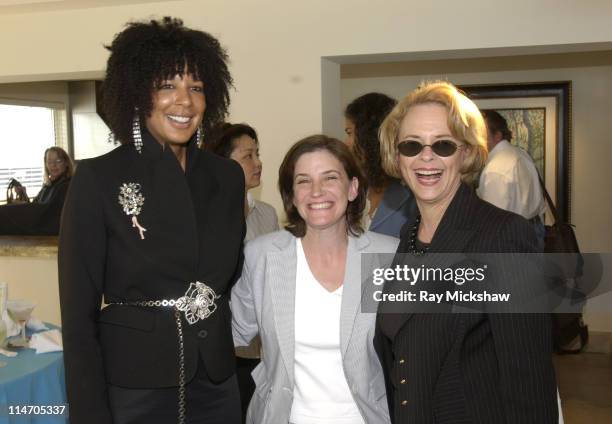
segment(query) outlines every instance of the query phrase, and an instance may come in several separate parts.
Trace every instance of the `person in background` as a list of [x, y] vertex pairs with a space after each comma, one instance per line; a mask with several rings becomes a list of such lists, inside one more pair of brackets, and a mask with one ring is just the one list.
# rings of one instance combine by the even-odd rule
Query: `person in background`
[[483, 110], [482, 113], [487, 125], [487, 143], [489, 154], [484, 168], [480, 176], [477, 192], [480, 198], [502, 209], [517, 213], [530, 221], [536, 232], [540, 248], [543, 249], [545, 232], [543, 217], [545, 210], [545, 203], [538, 172], [532, 159], [526, 151], [517, 146], [511, 144], [512, 134], [504, 117], [494, 110]]
[[[68, 183], [74, 172], [74, 166], [68, 154], [60, 147], [54, 146], [46, 149], [44, 153], [44, 165], [43, 186], [32, 202], [37, 203], [48, 203], [56, 194], [60, 194], [63, 200], [67, 191]], [[27, 196], [26, 188], [22, 185], [18, 190]]]
[[240, 399], [235, 375], [229, 291], [240, 263], [244, 233], [244, 176], [238, 164], [197, 148], [202, 135], [226, 118], [231, 82], [226, 53], [216, 38], [204, 32], [185, 27], [181, 20], [167, 17], [157, 20], [130, 23], [111, 42], [103, 90], [103, 108], [113, 134], [122, 145], [102, 156], [81, 161], [66, 199], [59, 244], [59, 281], [67, 397], [71, 424], [174, 423], [238, 424], [240, 420]]
[[[271, 205], [254, 199], [248, 191], [259, 186], [262, 172], [262, 165], [259, 155], [259, 142], [255, 129], [246, 124], [239, 124], [223, 123], [213, 131], [212, 141], [205, 147], [216, 154], [234, 160], [240, 164], [245, 176], [245, 203], [246, 229], [245, 243], [261, 235], [279, 230], [278, 220], [275, 209]], [[246, 410], [255, 389], [255, 385], [251, 373], [260, 361], [261, 342], [259, 337], [255, 337], [249, 346], [236, 347], [237, 369], [237, 374], [242, 406], [243, 422], [246, 418]]]
[[[396, 424], [445, 422], [478, 423], [526, 423], [555, 424], [559, 421], [553, 360], [550, 314], [504, 313], [388, 313], [393, 306], [387, 303], [379, 305], [376, 344], [384, 368], [392, 415]], [[536, 253], [537, 245], [534, 230], [523, 217], [496, 207], [478, 198], [470, 186], [484, 165], [487, 155], [485, 122], [475, 104], [448, 82], [423, 83], [402, 99], [381, 125], [382, 154], [384, 167], [389, 174], [403, 179], [413, 192], [417, 202], [419, 214], [408, 226], [410, 230], [403, 233], [398, 249], [406, 261], [423, 256], [433, 269], [450, 256], [438, 253], [509, 253]], [[503, 280], [530, 283], [527, 271], [516, 265], [511, 276], [503, 276]], [[385, 291], [399, 290], [391, 280], [385, 287]]]
[[345, 109], [345, 129], [346, 137], [345, 142], [352, 150], [365, 173], [369, 187], [367, 197], [368, 201], [364, 218], [364, 227], [371, 231], [399, 238], [401, 230], [406, 221], [414, 218], [416, 214], [416, 204], [410, 190], [397, 179], [388, 175], [382, 167], [380, 152], [379, 128], [383, 120], [395, 105], [397, 101], [384, 94], [373, 92], [361, 96], [352, 101]]
[[281, 164], [278, 183], [288, 221], [287, 229], [259, 237], [247, 244], [242, 276], [232, 290], [232, 304], [234, 340], [237, 345], [248, 345], [256, 334], [261, 334], [263, 351], [262, 360], [253, 373], [257, 388], [250, 402], [247, 417], [248, 424], [311, 423], [340, 424], [389, 423], [382, 370], [373, 345], [375, 314], [361, 313], [361, 267], [362, 253], [392, 253], [397, 245], [397, 239], [384, 235], [363, 231], [361, 221], [365, 203], [367, 183], [350, 150], [339, 140], [316, 134], [292, 145]]
[[239, 124], [223, 123], [217, 128], [213, 130], [213, 140], [205, 147], [216, 154], [233, 160], [239, 163], [245, 175], [245, 212], [247, 228], [245, 239], [245, 243], [260, 235], [275, 231], [279, 229], [277, 214], [272, 206], [264, 202], [254, 199], [250, 193], [250, 190], [259, 186], [261, 182], [262, 168], [262, 163], [259, 156], [259, 142], [255, 129], [246, 124]]
[[[0, 235], [57, 235], [59, 231], [61, 214], [68, 189], [74, 170], [74, 166], [68, 154], [61, 147], [53, 146], [45, 150], [44, 157], [44, 166], [43, 185], [37, 196], [28, 203], [16, 203], [0, 206]], [[25, 186], [19, 186], [15, 188], [24, 198], [28, 198]]]

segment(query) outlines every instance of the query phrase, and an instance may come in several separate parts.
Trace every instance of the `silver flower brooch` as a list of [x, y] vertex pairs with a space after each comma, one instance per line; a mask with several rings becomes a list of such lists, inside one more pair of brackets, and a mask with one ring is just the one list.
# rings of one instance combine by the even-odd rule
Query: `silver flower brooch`
[[216, 295], [213, 289], [204, 283], [198, 281], [194, 283], [191, 283], [185, 295], [178, 299], [176, 303], [176, 308], [184, 313], [186, 319], [189, 324], [193, 324], [200, 320], [203, 320], [207, 318], [216, 310], [217, 306], [215, 302], [220, 296]]
[[141, 192], [141, 186], [137, 183], [123, 183], [120, 187], [120, 192], [118, 197], [118, 201], [123, 210], [127, 215], [132, 217], [132, 227], [137, 228], [141, 239], [145, 238], [144, 233], [146, 229], [139, 224], [137, 217], [141, 212], [145, 199]]

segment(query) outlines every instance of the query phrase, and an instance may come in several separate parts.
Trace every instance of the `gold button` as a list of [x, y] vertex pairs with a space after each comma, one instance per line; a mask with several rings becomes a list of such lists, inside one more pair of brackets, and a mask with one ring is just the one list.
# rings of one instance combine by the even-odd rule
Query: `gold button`
[[406, 384], [406, 379], [402, 379], [400, 382], [400, 384]]
[[407, 400], [403, 400], [401, 403], [401, 406], [406, 406], [408, 402]]
[[399, 360], [399, 364], [404, 364], [405, 362], [405, 361], [403, 358]]

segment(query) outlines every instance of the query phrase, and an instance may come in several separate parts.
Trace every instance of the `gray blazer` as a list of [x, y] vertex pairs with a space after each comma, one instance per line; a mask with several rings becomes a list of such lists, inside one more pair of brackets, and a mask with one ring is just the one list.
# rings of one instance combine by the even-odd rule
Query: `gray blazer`
[[[252, 373], [256, 386], [247, 414], [247, 423], [264, 424], [288, 423], [293, 400], [294, 378], [294, 320], [296, 265], [296, 242], [294, 236], [283, 230], [256, 238], [245, 246], [245, 260], [242, 276], [232, 291], [231, 300], [234, 341], [236, 345], [247, 345], [258, 332], [261, 336], [263, 348], [262, 361]], [[394, 253], [399, 240], [388, 236], [368, 232], [360, 237], [349, 237], [341, 312], [340, 338], [344, 370], [347, 381], [360, 412], [367, 423], [383, 424], [390, 423], [382, 369], [373, 345], [375, 326], [375, 314], [361, 313], [360, 306], [362, 288], [361, 279], [361, 253]], [[381, 262], [389, 257], [384, 254], [384, 260], [379, 256], [373, 259], [377, 268], [389, 265]]]

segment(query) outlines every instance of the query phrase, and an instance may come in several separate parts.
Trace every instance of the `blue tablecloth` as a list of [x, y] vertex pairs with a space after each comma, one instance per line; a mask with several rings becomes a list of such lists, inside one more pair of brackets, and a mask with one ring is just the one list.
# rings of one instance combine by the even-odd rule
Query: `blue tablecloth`
[[38, 354], [32, 349], [20, 349], [15, 357], [8, 358], [0, 354], [0, 361], [8, 363], [8, 365], [0, 368], [0, 424], [50, 424], [67, 423], [67, 406], [63, 415], [28, 414], [24, 415], [10, 414], [10, 406], [14, 407], [31, 405], [44, 406], [66, 406], [66, 401], [63, 360], [63, 352], [54, 352]]

